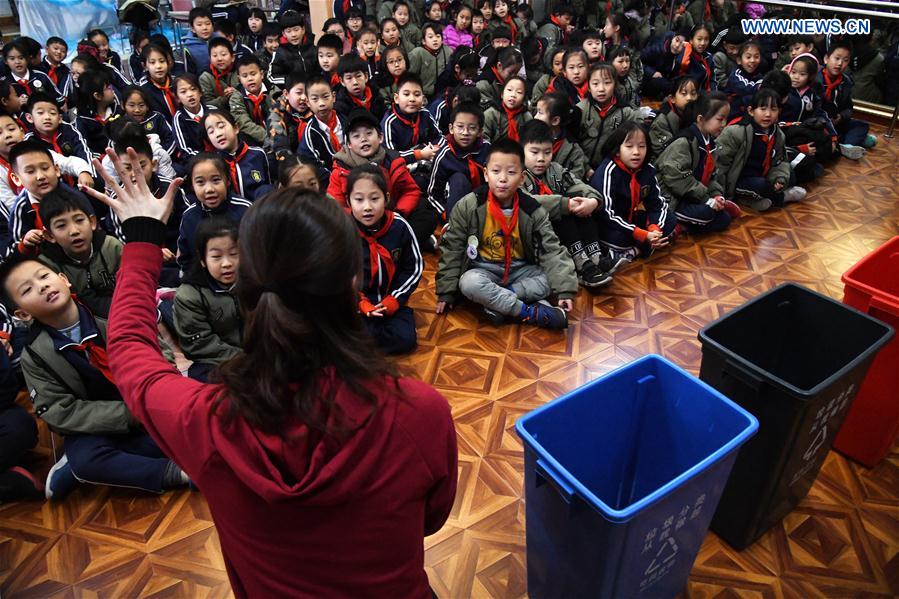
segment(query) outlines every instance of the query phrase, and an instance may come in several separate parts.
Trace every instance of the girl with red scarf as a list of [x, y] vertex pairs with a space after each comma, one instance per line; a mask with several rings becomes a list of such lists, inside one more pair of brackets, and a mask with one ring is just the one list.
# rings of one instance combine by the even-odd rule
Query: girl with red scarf
[[552, 79], [546, 90], [546, 94], [557, 93], [565, 94], [571, 106], [575, 105], [587, 96], [588, 84], [589, 58], [586, 51], [581, 48], [574, 48], [565, 52], [562, 61], [562, 72]]
[[709, 28], [701, 23], [692, 29], [690, 39], [677, 58], [677, 75], [686, 75], [695, 81], [699, 90], [708, 91], [713, 91], [717, 89], [717, 84], [715, 76], [715, 69], [712, 54], [707, 50], [710, 44], [711, 34]]
[[484, 138], [492, 142], [501, 137], [506, 137], [519, 142], [521, 127], [533, 118], [526, 108], [526, 82], [520, 77], [516, 76], [507, 80], [503, 88], [501, 104], [490, 107], [485, 113]]

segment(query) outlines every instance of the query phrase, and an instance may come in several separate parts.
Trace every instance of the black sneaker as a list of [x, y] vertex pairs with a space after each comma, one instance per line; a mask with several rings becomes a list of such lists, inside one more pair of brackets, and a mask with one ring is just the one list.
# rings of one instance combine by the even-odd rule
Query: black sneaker
[[617, 255], [603, 254], [600, 255], [597, 266], [599, 270], [610, 275], [614, 274], [617, 270], [631, 262], [631, 259], [626, 255], [623, 254]]
[[587, 261], [583, 266], [579, 275], [579, 281], [583, 286], [592, 288], [601, 286], [607, 284], [612, 281], [612, 274], [603, 270], [591, 261]]
[[560, 330], [568, 328], [568, 323], [567, 314], [562, 308], [553, 306], [544, 300], [542, 300], [536, 303], [528, 305], [528, 314], [521, 321], [527, 323], [534, 324], [539, 327], [544, 328]]
[[490, 309], [485, 307], [484, 312], [488, 320], [492, 325], [497, 326], [504, 324], [507, 318], [502, 314]]

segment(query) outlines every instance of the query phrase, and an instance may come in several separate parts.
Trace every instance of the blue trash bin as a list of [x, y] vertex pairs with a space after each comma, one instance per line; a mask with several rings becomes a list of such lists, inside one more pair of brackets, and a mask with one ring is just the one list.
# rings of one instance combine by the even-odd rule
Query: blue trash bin
[[587, 384], [521, 417], [515, 427], [525, 446], [525, 481], [528, 589], [530, 597], [672, 597], [683, 590], [739, 448], [759, 428], [756, 418], [704, 383], [658, 355], [647, 356]]

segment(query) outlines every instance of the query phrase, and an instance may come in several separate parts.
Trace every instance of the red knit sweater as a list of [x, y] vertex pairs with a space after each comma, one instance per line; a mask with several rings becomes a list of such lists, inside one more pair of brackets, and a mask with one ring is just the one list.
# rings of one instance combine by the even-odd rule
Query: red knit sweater
[[[211, 404], [224, 387], [194, 381], [178, 374], [162, 357], [157, 343], [155, 293], [161, 263], [159, 246], [136, 242], [126, 244], [109, 323], [108, 344], [112, 373], [129, 408], [163, 450], [184, 469], [206, 497], [217, 528], [231, 583], [236, 597], [315, 597], [336, 596], [431, 597], [423, 564], [423, 537], [437, 532], [446, 521], [454, 501], [457, 475], [456, 438], [448, 402], [428, 385], [407, 378], [400, 381], [401, 394], [388, 382], [370, 386], [379, 403], [373, 418], [342, 444], [310, 433], [293, 442], [285, 440], [309, 431], [297, 422], [285, 438], [262, 434], [240, 419], [226, 427], [211, 412]], [[338, 385], [337, 401], [352, 422], [362, 422], [371, 409], [327, 372], [322, 373], [322, 387]]]

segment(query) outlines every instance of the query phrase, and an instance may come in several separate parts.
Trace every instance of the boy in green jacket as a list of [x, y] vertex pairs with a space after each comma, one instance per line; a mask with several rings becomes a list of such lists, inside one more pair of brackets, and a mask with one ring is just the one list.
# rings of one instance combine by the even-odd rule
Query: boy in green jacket
[[[554, 233], [546, 210], [532, 197], [519, 189], [524, 179], [524, 152], [517, 142], [502, 138], [488, 151], [485, 172], [487, 185], [461, 199], [451, 213], [448, 229], [442, 238], [440, 259], [436, 282], [438, 300], [436, 312], [442, 314], [456, 302], [458, 293], [483, 306], [491, 322], [498, 324], [508, 319], [552, 329], [563, 329], [568, 327], [567, 312], [571, 310], [577, 290], [577, 279], [572, 261]], [[546, 300], [551, 294], [557, 297], [557, 306], [553, 306]]]

